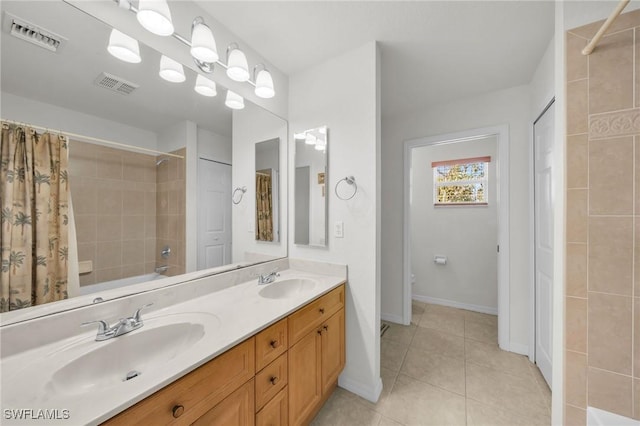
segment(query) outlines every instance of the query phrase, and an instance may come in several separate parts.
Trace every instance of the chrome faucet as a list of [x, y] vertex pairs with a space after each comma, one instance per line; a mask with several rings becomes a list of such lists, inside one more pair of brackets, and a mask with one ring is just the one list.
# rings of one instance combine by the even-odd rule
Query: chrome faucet
[[267, 274], [262, 274], [258, 275], [258, 284], [260, 285], [267, 284], [271, 283], [275, 281], [275, 278], [280, 276], [278, 272], [277, 274], [277, 269], [274, 269], [273, 271]]
[[83, 326], [98, 323], [98, 331], [95, 340], [100, 341], [111, 339], [130, 332], [142, 327], [144, 324], [140, 314], [142, 310], [153, 305], [153, 303], [150, 303], [138, 308], [134, 314], [130, 317], [120, 319], [115, 325], [111, 326], [104, 320], [89, 321], [81, 324]]

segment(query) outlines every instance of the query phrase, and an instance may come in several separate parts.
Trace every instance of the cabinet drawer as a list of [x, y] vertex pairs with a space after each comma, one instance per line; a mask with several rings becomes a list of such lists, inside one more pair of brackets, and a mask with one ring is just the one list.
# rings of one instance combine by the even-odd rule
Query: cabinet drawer
[[288, 381], [288, 370], [287, 355], [286, 352], [256, 375], [255, 385], [256, 387], [256, 411], [259, 410], [287, 385]]
[[113, 418], [104, 423], [109, 426], [118, 425], [189, 425], [225, 398], [241, 385], [251, 379], [255, 372], [255, 353], [254, 338], [251, 338], [224, 353], [213, 360], [174, 382]]
[[297, 341], [324, 321], [344, 306], [344, 283], [342, 285], [302, 308], [289, 316], [288, 329], [289, 327], [289, 347], [293, 346]]
[[256, 426], [288, 426], [288, 388], [285, 388], [281, 391], [256, 414]]
[[259, 371], [277, 358], [288, 349], [287, 317], [277, 323], [269, 327], [256, 335], [256, 371]]
[[254, 382], [251, 380], [231, 394], [221, 402], [198, 419], [191, 425], [196, 426], [226, 426], [230, 425], [239, 426], [252, 426], [255, 424], [254, 395]]

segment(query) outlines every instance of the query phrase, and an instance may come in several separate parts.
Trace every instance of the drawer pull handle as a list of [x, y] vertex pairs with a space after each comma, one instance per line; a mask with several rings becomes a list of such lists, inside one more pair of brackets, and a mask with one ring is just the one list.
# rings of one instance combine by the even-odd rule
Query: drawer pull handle
[[328, 325], [324, 325], [323, 328], [324, 330], [328, 330], [329, 326], [328, 328]]
[[277, 376], [273, 376], [268, 380], [270, 381], [272, 385], [276, 385], [279, 381], [278, 377]]
[[320, 308], [319, 311], [321, 314], [324, 314], [325, 310], [324, 308]]
[[273, 340], [270, 342], [270, 346], [275, 349], [276, 348], [280, 345], [279, 344], [277, 340]]
[[184, 406], [182, 405], [175, 405], [172, 409], [172, 414], [174, 418], [177, 418], [181, 416], [184, 412]]
[[322, 331], [320, 328], [318, 331], [317, 329], [317, 334], [322, 335]]

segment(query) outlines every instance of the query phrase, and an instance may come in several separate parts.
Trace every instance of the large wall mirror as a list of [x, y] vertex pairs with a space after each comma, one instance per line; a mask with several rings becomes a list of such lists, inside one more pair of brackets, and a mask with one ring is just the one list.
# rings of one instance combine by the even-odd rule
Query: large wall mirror
[[[65, 223], [70, 229], [64, 262], [69, 263], [68, 282], [48, 306], [47, 313], [70, 307], [69, 299], [84, 297], [88, 304], [98, 296], [134, 294], [139, 283], [157, 280], [160, 286], [178, 282], [165, 279], [199, 271], [216, 273], [286, 256], [287, 192], [281, 183], [286, 181], [286, 121], [245, 99], [245, 109], [233, 110], [225, 106], [226, 89], [193, 71], [194, 64], [173, 64], [182, 71], [181, 82], [168, 82], [159, 76], [162, 53], [139, 43], [140, 63], [124, 62], [106, 52], [113, 29], [94, 17], [65, 2], [2, 1], [1, 117], [9, 127], [35, 128], [38, 133], [68, 136], [68, 163], [64, 171], [71, 201]], [[32, 264], [18, 255], [2, 233], [2, 323], [22, 317], [15, 313], [36, 309], [30, 299], [20, 268]], [[271, 240], [255, 238], [258, 212], [268, 212], [257, 200], [262, 196], [256, 185], [258, 172], [270, 176]], [[29, 23], [62, 38], [57, 50], [9, 34], [12, 20]], [[16, 221], [17, 214], [30, 215], [13, 205], [2, 205], [2, 224], [4, 231], [27, 229], [36, 219]], [[241, 188], [238, 204], [231, 199], [235, 188]], [[44, 178], [38, 185], [47, 190], [52, 181]], [[3, 160], [3, 177], [6, 182], [8, 171]], [[267, 221], [262, 220], [259, 227], [261, 235]]]
[[327, 182], [328, 134], [327, 127], [323, 126], [294, 134], [295, 142], [295, 189], [294, 198], [295, 202], [294, 241], [295, 245], [323, 247], [327, 246]]

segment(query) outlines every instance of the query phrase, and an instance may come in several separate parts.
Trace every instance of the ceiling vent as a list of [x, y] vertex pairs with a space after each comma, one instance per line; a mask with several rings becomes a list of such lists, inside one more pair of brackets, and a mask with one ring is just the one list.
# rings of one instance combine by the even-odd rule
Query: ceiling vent
[[139, 85], [127, 81], [121, 78], [111, 74], [104, 72], [102, 72], [94, 81], [95, 84], [106, 89], [125, 95], [129, 95], [139, 87]]
[[13, 36], [53, 52], [58, 52], [62, 46], [66, 43], [67, 39], [51, 31], [45, 29], [15, 16], [5, 11], [3, 22], [3, 27], [6, 32]]

